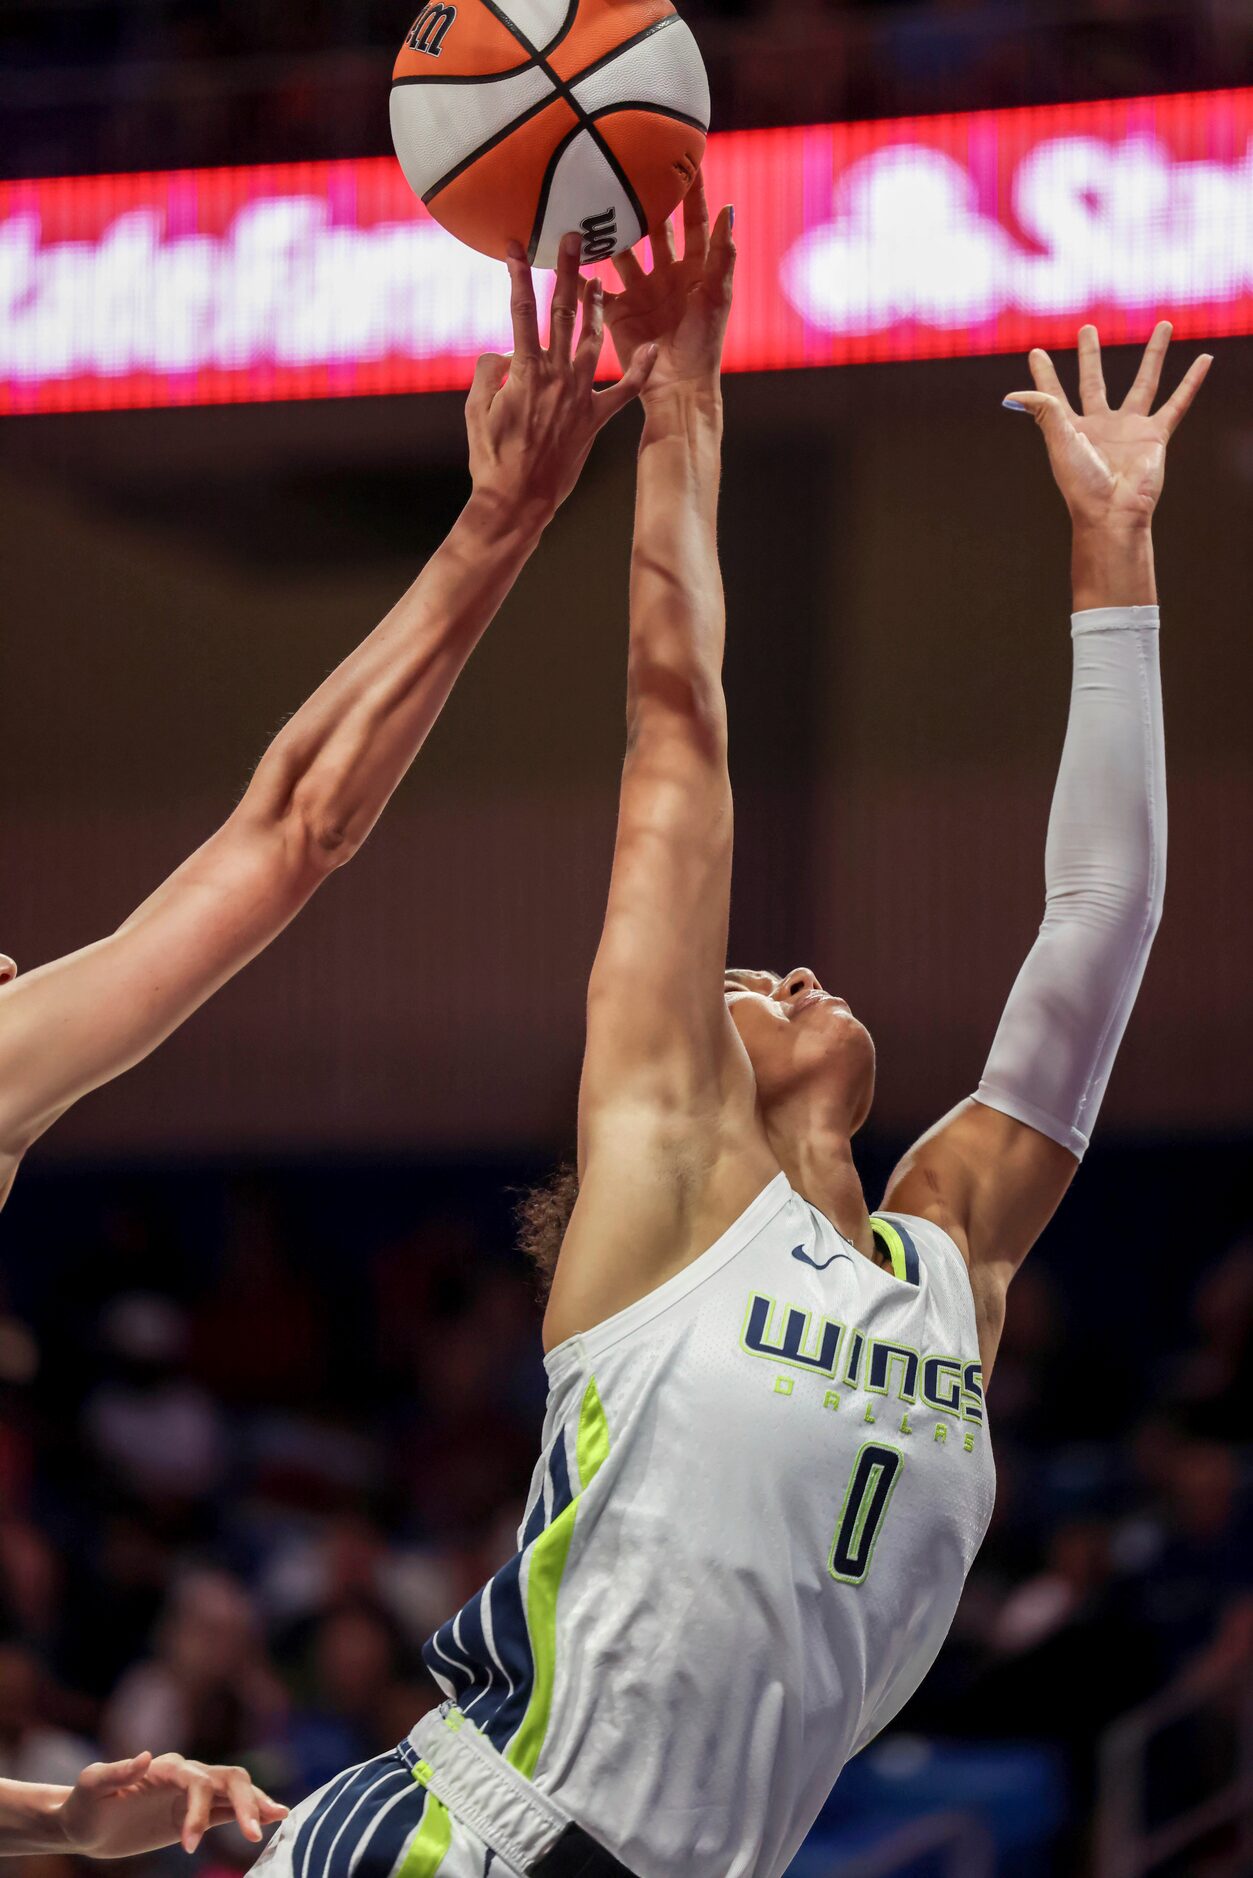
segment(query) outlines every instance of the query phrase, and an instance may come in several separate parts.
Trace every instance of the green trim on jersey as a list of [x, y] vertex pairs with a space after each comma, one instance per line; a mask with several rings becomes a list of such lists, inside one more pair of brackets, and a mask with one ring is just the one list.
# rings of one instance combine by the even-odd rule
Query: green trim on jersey
[[[534, 1773], [549, 1727], [555, 1681], [557, 1645], [557, 1599], [568, 1556], [581, 1495], [608, 1456], [610, 1444], [607, 1423], [594, 1378], [589, 1378], [581, 1403], [576, 1448], [580, 1492], [535, 1541], [530, 1554], [527, 1588], [527, 1622], [534, 1664], [533, 1686], [525, 1715], [506, 1751], [506, 1759], [527, 1778]], [[398, 1878], [413, 1878], [413, 1874], [401, 1874]]]
[[[396, 1878], [435, 1878], [450, 1846], [452, 1833], [452, 1818], [448, 1809], [428, 1790], [420, 1824], [396, 1873]], [[414, 1777], [420, 1786], [425, 1784], [415, 1771]]]
[[872, 1230], [878, 1235], [890, 1256], [893, 1275], [900, 1280], [908, 1282], [905, 1247], [902, 1238], [895, 1227], [878, 1215], [873, 1215], [871, 1219]]

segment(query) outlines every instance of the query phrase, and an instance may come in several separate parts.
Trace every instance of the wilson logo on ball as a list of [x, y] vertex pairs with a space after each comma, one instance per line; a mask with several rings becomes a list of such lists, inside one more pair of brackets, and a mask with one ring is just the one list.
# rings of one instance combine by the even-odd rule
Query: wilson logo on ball
[[457, 10], [455, 6], [431, 4], [418, 16], [404, 42], [410, 49], [436, 57], [440, 56], [443, 41], [449, 28], [456, 19]]
[[582, 259], [585, 263], [601, 260], [613, 254], [618, 244], [616, 212], [611, 208], [603, 212], [589, 216], [578, 224], [583, 234]]

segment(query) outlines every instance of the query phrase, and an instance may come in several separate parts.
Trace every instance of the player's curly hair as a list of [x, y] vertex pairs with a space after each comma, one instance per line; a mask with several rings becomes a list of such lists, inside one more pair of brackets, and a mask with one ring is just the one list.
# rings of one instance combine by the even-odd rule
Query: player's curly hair
[[532, 1266], [538, 1295], [542, 1304], [548, 1296], [561, 1247], [579, 1192], [579, 1179], [576, 1165], [566, 1160], [546, 1180], [520, 1192], [515, 1205], [515, 1219], [519, 1244]]

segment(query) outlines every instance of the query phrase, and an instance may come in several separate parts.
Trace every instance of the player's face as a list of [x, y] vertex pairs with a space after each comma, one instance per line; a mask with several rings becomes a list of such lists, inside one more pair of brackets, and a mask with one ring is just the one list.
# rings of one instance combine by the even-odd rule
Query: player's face
[[728, 970], [723, 987], [733, 1021], [750, 1058], [763, 1104], [767, 1109], [785, 1100], [810, 1097], [821, 1110], [823, 1122], [851, 1135], [866, 1119], [873, 1095], [875, 1066], [874, 1043], [845, 1000], [825, 991], [809, 968], [799, 968], [781, 977], [769, 971]]
[[6, 955], [0, 953], [0, 985], [6, 984], [17, 975], [17, 966], [13, 959]]

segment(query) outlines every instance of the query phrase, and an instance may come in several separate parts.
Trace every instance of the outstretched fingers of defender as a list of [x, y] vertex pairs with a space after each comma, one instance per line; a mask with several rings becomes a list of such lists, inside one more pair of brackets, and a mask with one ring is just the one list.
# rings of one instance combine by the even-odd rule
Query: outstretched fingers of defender
[[1051, 358], [1043, 349], [1035, 348], [1029, 355], [1029, 368], [1037, 391], [1054, 399], [1066, 415], [1074, 415]]
[[1057, 437], [1071, 426], [1072, 413], [1062, 400], [1051, 394], [1036, 390], [1017, 390], [1002, 400], [1006, 408], [1021, 410], [1030, 414], [1048, 439]]
[[676, 258], [676, 251], [673, 226], [669, 216], [648, 232], [654, 272], [662, 266], [673, 263]]
[[626, 291], [648, 278], [646, 272], [635, 251], [627, 249], [611, 259], [621, 287]]
[[1190, 408], [1213, 362], [1212, 355], [1205, 354], [1198, 357], [1189, 368], [1180, 384], [1158, 413], [1158, 418], [1164, 427], [1168, 439], [1174, 433]]
[[521, 242], [511, 241], [507, 249], [507, 264], [511, 281], [511, 315], [514, 338], [514, 358], [518, 361], [537, 358], [541, 350], [537, 309], [532, 275]]
[[1088, 324], [1080, 329], [1077, 345], [1081, 410], [1085, 416], [1108, 410], [1108, 400], [1103, 372], [1099, 336], [1095, 326]]
[[559, 248], [555, 285], [550, 307], [550, 328], [549, 355], [559, 362], [568, 363], [571, 356], [579, 296], [579, 265], [582, 243], [578, 232], [569, 232], [562, 237]]
[[1173, 329], [1169, 321], [1161, 321], [1155, 328], [1145, 349], [1135, 380], [1122, 406], [1123, 411], [1146, 416], [1150, 414], [1157, 395], [1164, 362], [1171, 338]]
[[651, 343], [636, 350], [625, 373], [617, 383], [593, 395], [594, 426], [599, 429], [638, 395], [646, 384], [657, 355], [657, 346]]
[[598, 278], [587, 281], [581, 297], [583, 310], [581, 330], [574, 358], [574, 374], [581, 387], [591, 393], [603, 345], [604, 290]]
[[699, 167], [683, 201], [684, 259], [704, 263], [710, 245], [710, 221], [702, 171]]
[[730, 300], [736, 261], [736, 250], [733, 238], [734, 210], [727, 205], [719, 213], [713, 226], [706, 272], [709, 289], [715, 294], [721, 305]]

